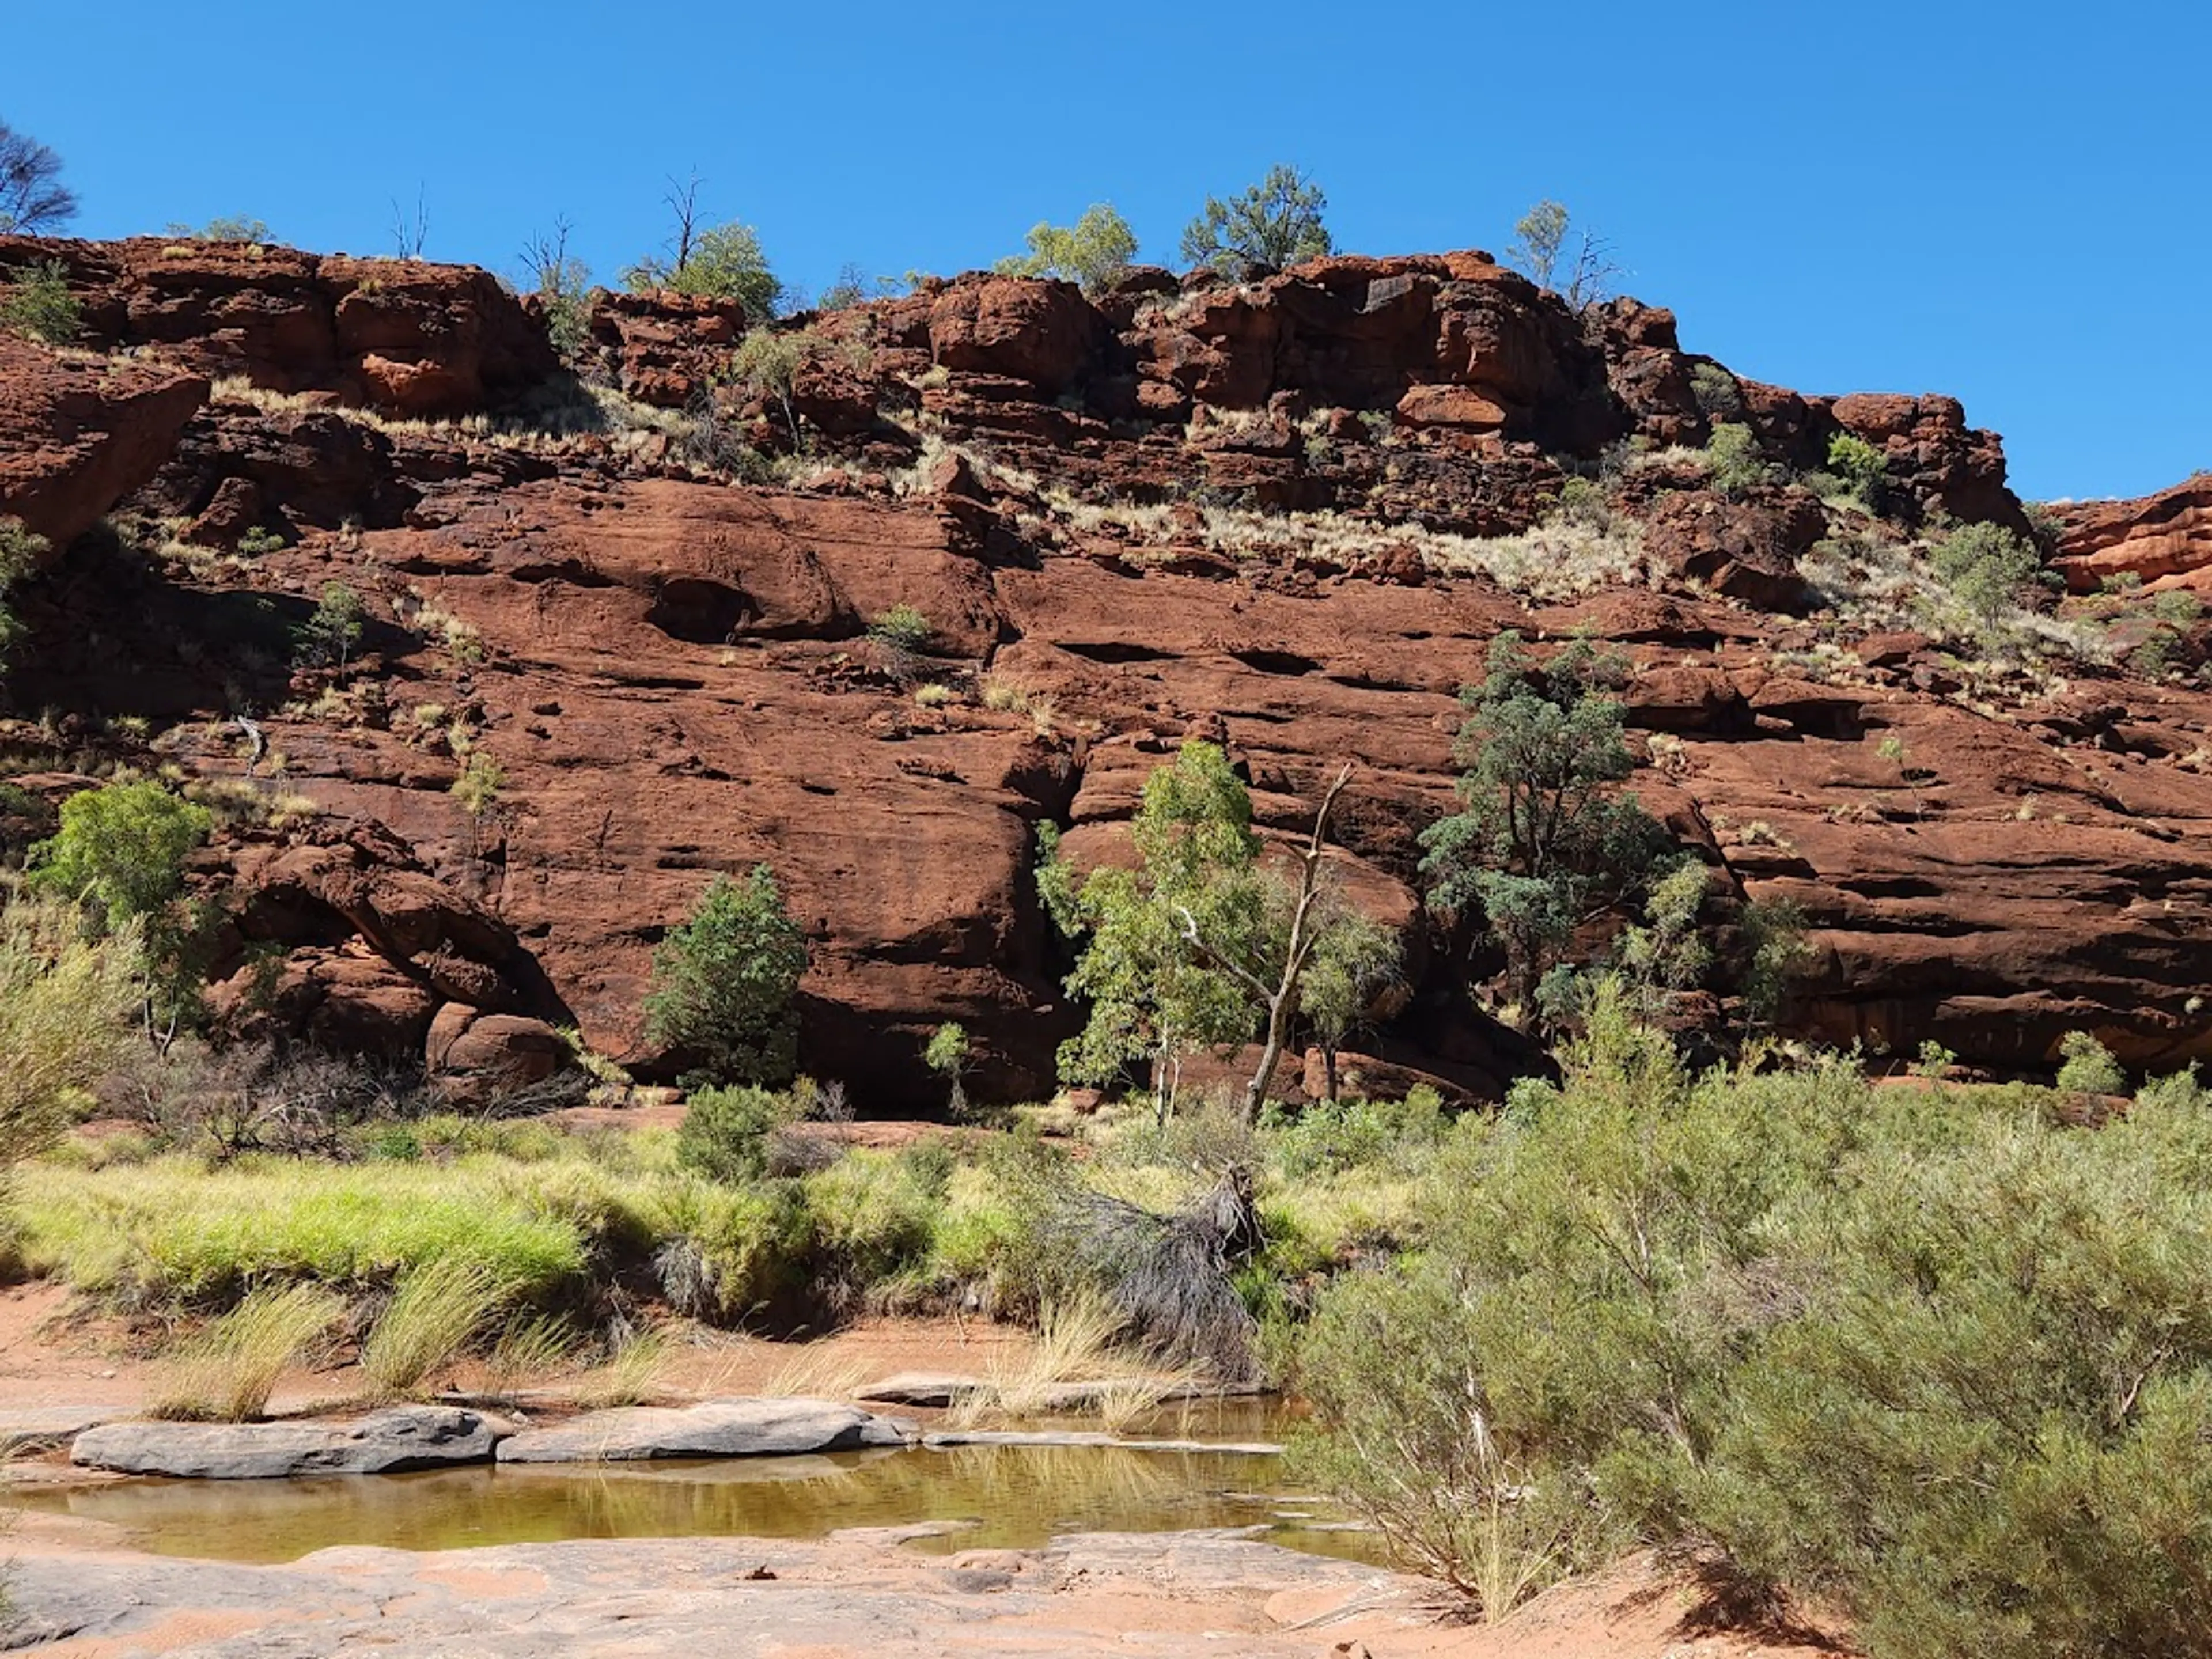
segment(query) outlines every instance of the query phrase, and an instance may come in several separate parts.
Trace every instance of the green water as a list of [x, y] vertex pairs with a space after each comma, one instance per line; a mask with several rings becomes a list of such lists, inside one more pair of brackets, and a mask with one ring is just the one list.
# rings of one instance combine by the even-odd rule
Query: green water
[[947, 1553], [981, 1547], [1036, 1547], [1059, 1533], [1256, 1527], [1268, 1541], [1354, 1559], [1374, 1559], [1371, 1536], [1327, 1528], [1342, 1518], [1323, 1503], [1288, 1486], [1279, 1457], [1249, 1454], [1143, 1452], [1120, 1449], [1011, 1446], [568, 1468], [494, 1465], [404, 1475], [223, 1482], [147, 1480], [19, 1496], [27, 1507], [79, 1516], [127, 1528], [136, 1546], [161, 1554], [259, 1563], [284, 1562], [330, 1546], [370, 1545], [425, 1551], [581, 1539], [720, 1535], [811, 1539], [845, 1528], [967, 1523], [915, 1546]]

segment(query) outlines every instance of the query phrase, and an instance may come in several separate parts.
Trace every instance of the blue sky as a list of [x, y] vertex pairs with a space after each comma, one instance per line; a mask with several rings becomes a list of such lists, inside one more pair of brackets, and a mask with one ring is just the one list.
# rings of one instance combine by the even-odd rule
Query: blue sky
[[2203, 306], [2212, 257], [2212, 154], [2201, 108], [2212, 17], [2200, 4], [1748, 0], [1555, 7], [1474, 0], [1423, 6], [982, 3], [479, 4], [401, 0], [343, 8], [262, 0], [111, 0], [18, 9], [0, 72], [0, 116], [56, 148], [85, 204], [77, 234], [107, 237], [241, 213], [303, 247], [388, 252], [392, 198], [428, 203], [428, 256], [513, 270], [525, 238], [566, 214], [580, 252], [605, 280], [664, 235], [663, 175], [699, 171], [708, 213], [757, 225], [780, 276], [818, 290], [849, 260], [870, 274], [969, 269], [1018, 249], [1027, 226], [1110, 199], [1163, 263], [1205, 195], [1239, 188], [1282, 158], [1323, 185], [1340, 246], [1374, 253], [1504, 245], [1528, 204], [1555, 196], [1613, 240], [1637, 295], [1678, 312], [1684, 343], [1752, 376], [1814, 391], [1947, 391], [2006, 438], [2016, 488], [2033, 497], [2144, 493], [2212, 464], [2212, 335]]

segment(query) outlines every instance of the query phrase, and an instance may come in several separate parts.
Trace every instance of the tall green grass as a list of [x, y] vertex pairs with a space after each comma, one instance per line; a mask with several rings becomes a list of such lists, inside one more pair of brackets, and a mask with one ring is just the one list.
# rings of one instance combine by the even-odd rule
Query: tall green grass
[[479, 1263], [457, 1258], [427, 1264], [410, 1272], [401, 1281], [362, 1346], [361, 1365], [374, 1391], [384, 1397], [413, 1395], [437, 1370], [452, 1364], [473, 1338], [487, 1326], [507, 1294], [507, 1288]]

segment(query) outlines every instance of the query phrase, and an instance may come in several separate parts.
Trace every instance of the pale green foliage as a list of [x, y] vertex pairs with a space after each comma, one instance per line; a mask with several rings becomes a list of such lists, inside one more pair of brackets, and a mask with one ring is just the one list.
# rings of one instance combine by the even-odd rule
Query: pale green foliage
[[480, 1264], [462, 1259], [427, 1263], [404, 1276], [362, 1346], [360, 1364], [372, 1388], [382, 1396], [414, 1395], [434, 1372], [452, 1364], [472, 1338], [485, 1328], [505, 1295], [504, 1287]]
[[665, 291], [690, 296], [738, 301], [749, 319], [763, 323], [775, 315], [782, 294], [782, 284], [771, 272], [755, 228], [732, 222], [702, 231], [681, 263], [672, 264], [650, 255], [624, 272], [624, 283], [633, 292]]
[[472, 818], [482, 818], [496, 803], [505, 780], [504, 768], [485, 750], [477, 748], [468, 752], [449, 791]]
[[1705, 865], [1692, 858], [1684, 860], [1652, 884], [1644, 924], [1629, 927], [1621, 942], [1621, 960], [1655, 1006], [1663, 1006], [1667, 994], [1696, 988], [1712, 965], [1713, 952], [1698, 928], [1699, 915], [1711, 886]]
[[60, 345], [74, 340], [81, 331], [82, 307], [70, 289], [68, 266], [59, 260], [43, 260], [20, 268], [0, 295], [0, 329], [10, 330], [49, 344]]
[[2203, 1653], [2202, 1585], [2212, 1577], [2212, 1116], [2176, 1087], [2095, 1131], [2064, 1127], [2043, 1094], [1876, 1090], [1838, 1061], [1787, 1073], [1686, 1075], [1665, 1038], [1635, 1025], [1618, 988], [1602, 989], [1559, 1086], [1522, 1085], [1501, 1120], [1464, 1121], [1441, 1159], [1426, 1217], [1428, 1249], [1386, 1273], [1353, 1276], [1324, 1295], [1299, 1375], [1329, 1436], [1316, 1467], [1410, 1556], [1493, 1601], [1629, 1541], [1694, 1548], [1738, 1583], [1814, 1597], [1854, 1620], [1856, 1645], [1879, 1659]]
[[1929, 553], [1935, 572], [1985, 635], [1996, 632], [2008, 615], [2024, 605], [2033, 596], [2044, 569], [2040, 556], [2031, 544], [2001, 526], [1987, 522], [1960, 526], [1934, 544]]
[[741, 883], [718, 874], [686, 922], [673, 929], [654, 954], [653, 989], [645, 1002], [649, 1037], [694, 1057], [711, 1080], [777, 1085], [790, 1079], [796, 1066], [797, 1020], [792, 1003], [808, 961], [805, 938], [788, 914], [771, 870], [762, 864]]
[[1541, 288], [1556, 291], [1572, 310], [1580, 313], [1611, 296], [1613, 281], [1621, 274], [1604, 240], [1585, 228], [1576, 236], [1571, 228], [1572, 215], [1562, 203], [1547, 198], [1533, 207], [1515, 224], [1516, 239], [1508, 249], [1507, 260]]
[[343, 583], [333, 581], [324, 584], [316, 609], [297, 633], [295, 647], [295, 659], [306, 665], [345, 667], [358, 647], [364, 631], [365, 606], [357, 591]]
[[171, 237], [216, 243], [256, 246], [270, 243], [273, 240], [270, 227], [261, 219], [243, 216], [218, 216], [197, 229], [184, 222], [169, 222], [165, 233]]
[[1298, 986], [1298, 1008], [1312, 1028], [1316, 1041], [1331, 1060], [1381, 993], [1400, 978], [1402, 948], [1398, 933], [1339, 902], [1327, 919]]
[[1832, 435], [1827, 451], [1827, 469], [1845, 481], [1851, 495], [1870, 511], [1879, 512], [1883, 506], [1887, 461], [1882, 450], [1867, 441], [1844, 431]]
[[1184, 231], [1180, 249], [1192, 266], [1210, 266], [1240, 277], [1256, 269], [1279, 269], [1332, 252], [1334, 243], [1322, 220], [1327, 200], [1321, 189], [1289, 165], [1277, 164], [1257, 185], [1226, 200], [1208, 198], [1200, 214]]
[[1172, 1063], [1182, 1054], [1242, 1042], [1251, 1034], [1257, 1015], [1252, 997], [1237, 979], [1210, 964], [1187, 937], [1186, 910], [1214, 949], [1251, 952], [1267, 923], [1249, 795], [1218, 745], [1193, 741], [1149, 777], [1130, 832], [1141, 862], [1138, 870], [1100, 867], [1085, 883], [1073, 902], [1086, 942], [1067, 988], [1090, 1004], [1085, 1030], [1060, 1050], [1060, 1075], [1071, 1082], [1108, 1083], [1135, 1060], [1152, 1063], [1156, 1093], [1166, 1099]]
[[925, 1048], [924, 1063], [929, 1069], [948, 1076], [957, 1077], [966, 1066], [969, 1059], [970, 1042], [965, 1028], [957, 1022], [947, 1022], [936, 1028]]
[[32, 849], [32, 885], [87, 906], [98, 924], [112, 928], [134, 919], [155, 917], [181, 892], [185, 858], [206, 839], [214, 821], [211, 812], [177, 796], [156, 781], [106, 784], [74, 795], [61, 806], [59, 834]]
[[1771, 1025], [1778, 1017], [1791, 981], [1805, 974], [1812, 965], [1813, 950], [1806, 940], [1803, 910], [1794, 901], [1784, 898], [1751, 901], [1744, 905], [1739, 920], [1747, 950], [1741, 984], [1745, 1024], [1753, 1031]]
[[877, 615], [869, 623], [868, 635], [881, 643], [907, 653], [920, 652], [929, 643], [934, 630], [927, 617], [917, 607], [902, 602]]
[[781, 332], [764, 325], [750, 329], [732, 356], [728, 372], [731, 380], [752, 395], [775, 398], [782, 410], [794, 447], [799, 442], [799, 427], [790, 401], [798, 374], [824, 348], [821, 337], [807, 331]]
[[1431, 878], [1431, 902], [1449, 912], [1479, 907], [1507, 956], [1515, 1001], [1527, 1007], [1549, 967], [1566, 951], [1581, 922], [1642, 882], [1662, 839], [1655, 823], [1632, 799], [1616, 799], [1612, 790], [1634, 769], [1624, 735], [1623, 706], [1604, 690], [1618, 676], [1619, 665], [1581, 641], [1568, 646], [1539, 671], [1516, 633], [1508, 631], [1493, 642], [1484, 682], [1461, 693], [1467, 713], [1455, 750], [1465, 767], [1457, 787], [1466, 806], [1423, 832], [1423, 872]]
[[1712, 426], [1706, 452], [1709, 482], [1712, 488], [1734, 498], [1758, 486], [1775, 480], [1778, 471], [1764, 459], [1756, 434], [1747, 426], [1737, 422], [1715, 422]]
[[2090, 1032], [2077, 1030], [2065, 1033], [2059, 1046], [2063, 1061], [2057, 1076], [2057, 1087], [2075, 1092], [2100, 1095], [2119, 1095], [2127, 1092], [2126, 1074], [2110, 1051]]
[[1001, 274], [1033, 277], [1057, 277], [1078, 283], [1087, 295], [1097, 295], [1110, 287], [1128, 268], [1137, 251], [1137, 239], [1125, 219], [1109, 204], [1091, 204], [1073, 227], [1060, 227], [1041, 222], [1027, 234], [1028, 254], [1001, 260], [996, 268]]
[[283, 1373], [339, 1319], [344, 1310], [344, 1299], [318, 1285], [301, 1284], [259, 1290], [180, 1345], [166, 1359], [148, 1411], [157, 1418], [245, 1421], [261, 1416]]
[[128, 926], [102, 939], [87, 939], [76, 910], [50, 901], [16, 901], [0, 909], [0, 1172], [47, 1146], [65, 1130], [72, 1104], [119, 1062], [133, 1037], [143, 990], [143, 965], [137, 931]]
[[592, 274], [587, 264], [566, 252], [571, 228], [565, 219], [558, 222], [552, 234], [537, 234], [523, 246], [522, 258], [529, 294], [537, 299], [546, 324], [548, 337], [563, 364], [580, 365], [590, 345], [589, 317]]

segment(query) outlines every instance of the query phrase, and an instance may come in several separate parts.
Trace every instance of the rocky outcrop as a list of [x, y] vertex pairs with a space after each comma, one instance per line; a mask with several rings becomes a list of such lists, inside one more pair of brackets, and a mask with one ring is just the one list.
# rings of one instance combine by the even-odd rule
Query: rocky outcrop
[[910, 1444], [914, 1437], [908, 1430], [890, 1419], [852, 1407], [825, 1401], [793, 1398], [716, 1400], [684, 1407], [635, 1407], [587, 1413], [565, 1423], [526, 1431], [500, 1441], [496, 1457], [501, 1463], [555, 1464], [802, 1455]]
[[206, 380], [163, 366], [63, 356], [27, 342], [0, 334], [0, 518], [16, 518], [58, 553], [125, 497], [148, 483], [171, 455], [186, 423], [209, 395]]
[[2212, 598], [2212, 473], [2201, 473], [2157, 494], [2136, 499], [2062, 503], [2053, 509], [2061, 529], [2057, 564], [2074, 592], [2094, 592], [2109, 578], [2134, 577], [2153, 590], [2189, 589]]
[[312, 1420], [240, 1424], [114, 1422], [88, 1429], [76, 1438], [70, 1458], [76, 1465], [126, 1474], [210, 1480], [260, 1480], [313, 1475], [388, 1474], [489, 1462], [507, 1426], [470, 1411], [453, 1407], [410, 1406], [393, 1407], [349, 1423]]
[[[675, 1069], [642, 1030], [653, 948], [716, 872], [771, 863], [811, 940], [800, 1052], [874, 1113], [941, 1104], [916, 1056], [938, 1024], [957, 1018], [976, 1041], [978, 1096], [1040, 1095], [1077, 1017], [1030, 873], [1044, 822], [1083, 863], [1120, 858], [1144, 777], [1193, 735], [1227, 744], [1273, 842], [1303, 832], [1323, 779], [1354, 762], [1336, 866], [1349, 895], [1402, 935], [1408, 982], [1361, 1040], [1373, 1075], [1494, 1093], [1530, 1056], [1469, 997], [1497, 962], [1422, 904], [1419, 835], [1454, 805], [1455, 696], [1508, 628], [1539, 646], [1584, 632], [1626, 653], [1638, 793], [1714, 871], [1718, 941], [1747, 900], [1790, 899], [1814, 928], [1794, 1030], [1903, 1053], [1932, 1039], [1985, 1066], [2045, 1066], [2067, 1030], [2092, 1029], [2132, 1064], [2165, 1067], [2212, 1051], [2196, 944], [2212, 923], [2212, 695], [2094, 661], [1996, 691], [1931, 641], [1840, 607], [1800, 574], [1816, 545], [1880, 527], [1793, 484], [1717, 494], [1670, 445], [1703, 443], [1717, 412], [1750, 426], [1772, 461], [1811, 469], [1844, 430], [1882, 449], [1893, 513], [2018, 520], [1997, 443], [1945, 398], [1812, 398], [1722, 375], [1680, 347], [1672, 314], [1624, 301], [1580, 318], [1479, 253], [1327, 261], [1246, 284], [1142, 271], [1095, 304], [1066, 287], [976, 275], [820, 318], [791, 399], [813, 452], [778, 485], [732, 483], [673, 428], [489, 437], [226, 396], [197, 415], [140, 504], [225, 536], [273, 521], [287, 544], [224, 564], [57, 568], [14, 689], [21, 703], [154, 719], [157, 761], [236, 780], [246, 763], [206, 722], [244, 703], [314, 823], [228, 836], [205, 882], [239, 891], [227, 1006], [267, 988], [261, 956], [283, 955], [269, 1018], [323, 1040], [431, 1057], [463, 1088], [544, 1065], [563, 1024], [650, 1079]], [[663, 409], [694, 408], [743, 320], [711, 302], [625, 295], [598, 302], [594, 369]], [[233, 349], [319, 385], [349, 375], [336, 344], [278, 348], [330, 264], [276, 252], [159, 257], [133, 244], [78, 253], [87, 271], [169, 264], [232, 283]], [[289, 634], [330, 580], [362, 592], [371, 624], [347, 672], [289, 669]], [[783, 411], [723, 392], [725, 429], [769, 452], [789, 442]], [[1598, 518], [1522, 543], [1573, 472], [1595, 482]], [[902, 605], [930, 624], [920, 650], [885, 646], [869, 624]], [[499, 781], [474, 812], [453, 792], [467, 755]]]
[[542, 383], [557, 367], [542, 327], [490, 274], [477, 268], [313, 254], [258, 245], [143, 238], [104, 244], [0, 237], [0, 275], [38, 260], [57, 260], [67, 268], [72, 292], [82, 307], [82, 344], [99, 349], [156, 348], [164, 359], [209, 378], [242, 377], [256, 386], [287, 394], [317, 394], [401, 417], [468, 414]]

